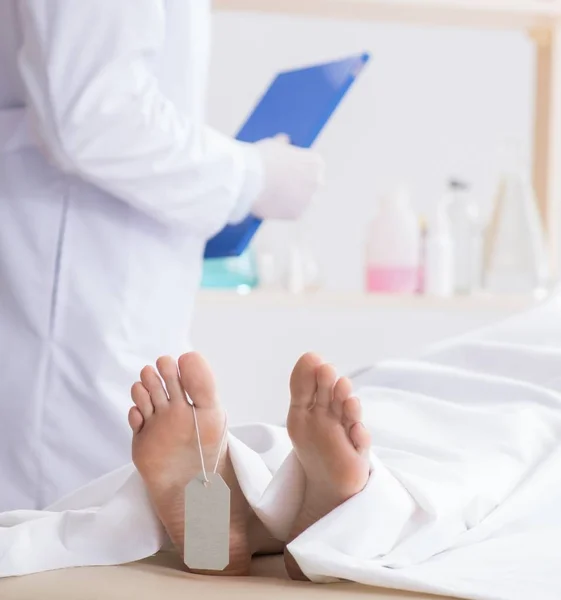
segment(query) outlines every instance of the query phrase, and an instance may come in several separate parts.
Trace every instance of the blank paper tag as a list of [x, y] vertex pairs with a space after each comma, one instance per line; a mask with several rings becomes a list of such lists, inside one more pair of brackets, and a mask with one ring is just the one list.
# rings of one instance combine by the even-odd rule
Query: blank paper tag
[[211, 473], [207, 474], [209, 482], [205, 487], [202, 473], [185, 486], [185, 521], [184, 544], [184, 562], [190, 569], [222, 571], [229, 565], [230, 497], [230, 490], [220, 475]]

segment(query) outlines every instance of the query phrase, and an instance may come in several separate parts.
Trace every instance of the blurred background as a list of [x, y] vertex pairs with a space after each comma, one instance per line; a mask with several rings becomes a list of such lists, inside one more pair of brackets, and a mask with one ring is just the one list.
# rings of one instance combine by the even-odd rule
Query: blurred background
[[317, 202], [300, 224], [266, 223], [260, 235], [268, 241], [286, 246], [286, 241], [300, 234], [306, 238], [320, 263], [325, 289], [336, 291], [363, 291], [363, 266], [366, 225], [374, 216], [377, 200], [403, 182], [409, 187], [414, 210], [428, 218], [434, 214], [450, 178], [460, 178], [472, 185], [473, 197], [488, 218], [501, 172], [501, 148], [514, 139], [530, 159], [533, 131], [534, 45], [524, 32], [411, 26], [397, 24], [217, 11], [214, 17], [215, 31], [209, 95], [209, 120], [215, 127], [234, 135], [277, 72], [326, 61], [369, 50], [371, 61], [342, 102], [317, 141], [317, 148], [327, 161], [327, 185]]
[[[221, 390], [236, 419], [281, 420], [286, 404], [286, 380], [298, 353], [314, 348], [347, 373], [380, 359], [415, 355], [426, 345], [500, 319], [531, 306], [555, 285], [546, 223], [542, 220], [537, 228], [528, 225], [549, 200], [537, 200], [532, 178], [533, 152], [538, 127], [543, 127], [542, 103], [544, 58], [538, 30], [531, 27], [476, 27], [453, 17], [453, 27], [442, 26], [438, 10], [421, 24], [352, 17], [352, 8], [344, 18], [325, 18], [329, 3], [309, 3], [315, 15], [235, 11], [240, 2], [221, 2], [214, 14], [215, 31], [208, 106], [209, 123], [233, 136], [277, 72], [369, 51], [371, 59], [321, 134], [316, 146], [327, 162], [327, 182], [316, 203], [298, 224], [270, 222], [260, 228], [249, 255], [230, 266], [240, 277], [222, 285], [209, 276], [200, 295], [194, 324], [194, 343], [207, 354], [219, 374]], [[376, 288], [369, 283], [369, 262], [377, 262], [368, 248], [382, 200], [404, 192], [407, 197], [407, 212], [418, 220], [420, 284], [416, 290]], [[501, 16], [515, 14], [524, 3], [506, 2]], [[461, 268], [470, 270], [469, 285], [456, 284]], [[473, 217], [473, 231], [467, 235], [460, 222]], [[473, 3], [472, 8], [485, 12], [494, 3]], [[242, 367], [238, 356], [250, 357], [251, 368]], [[444, 228], [439, 225], [439, 214], [447, 212]], [[448, 2], [441, 6], [462, 6], [461, 2]], [[472, 256], [473, 264], [467, 268], [465, 256]], [[243, 399], [236, 390], [245, 389]]]

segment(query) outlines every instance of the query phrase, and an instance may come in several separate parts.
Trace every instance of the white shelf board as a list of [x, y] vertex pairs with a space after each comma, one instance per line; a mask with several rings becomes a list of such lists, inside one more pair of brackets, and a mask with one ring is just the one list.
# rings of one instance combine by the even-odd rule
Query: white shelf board
[[561, 20], [561, 0], [214, 0], [214, 8], [220, 10], [284, 14], [324, 17], [328, 18], [391, 21], [416, 24], [452, 25], [470, 27], [525, 29], [549, 27], [554, 23]]
[[205, 289], [198, 292], [197, 305], [207, 307], [224, 306], [249, 309], [304, 309], [313, 310], [318, 309], [341, 310], [345, 311], [378, 309], [447, 311], [464, 312], [501, 312], [512, 313], [525, 310], [537, 304], [538, 300], [529, 296], [492, 295], [482, 294], [478, 295], [447, 298], [413, 295], [386, 295], [359, 293], [318, 292], [295, 294], [284, 292], [254, 290], [246, 294], [240, 294], [234, 291]]

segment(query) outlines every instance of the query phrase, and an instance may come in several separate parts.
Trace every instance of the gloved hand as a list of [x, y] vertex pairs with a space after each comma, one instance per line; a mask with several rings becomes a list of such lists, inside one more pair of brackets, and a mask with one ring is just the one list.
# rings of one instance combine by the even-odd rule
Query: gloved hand
[[323, 186], [325, 165], [320, 155], [315, 151], [292, 146], [279, 137], [258, 141], [255, 146], [262, 158], [264, 180], [262, 189], [251, 209], [251, 213], [261, 219], [275, 219], [294, 220], [300, 217], [313, 200], [319, 189]]

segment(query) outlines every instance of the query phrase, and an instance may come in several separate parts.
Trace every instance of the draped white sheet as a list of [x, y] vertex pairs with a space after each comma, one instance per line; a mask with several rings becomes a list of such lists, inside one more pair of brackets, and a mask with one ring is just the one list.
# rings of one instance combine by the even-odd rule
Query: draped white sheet
[[[561, 596], [561, 370], [561, 295], [536, 309], [491, 328], [439, 346], [417, 361], [387, 361], [360, 376], [355, 383], [364, 406], [365, 422], [373, 436], [372, 474], [365, 489], [294, 540], [289, 547], [304, 573], [317, 583], [340, 578], [367, 584], [486, 600], [559, 600]], [[131, 465], [94, 482], [45, 511], [20, 511], [0, 514], [0, 576], [19, 575], [69, 566], [115, 564], [137, 560], [155, 553], [165, 542], [165, 534], [152, 510], [140, 477]], [[229, 438], [232, 460], [243, 491], [254, 510], [275, 537], [284, 540], [302, 498], [303, 475], [283, 428], [259, 424], [234, 428]]]

